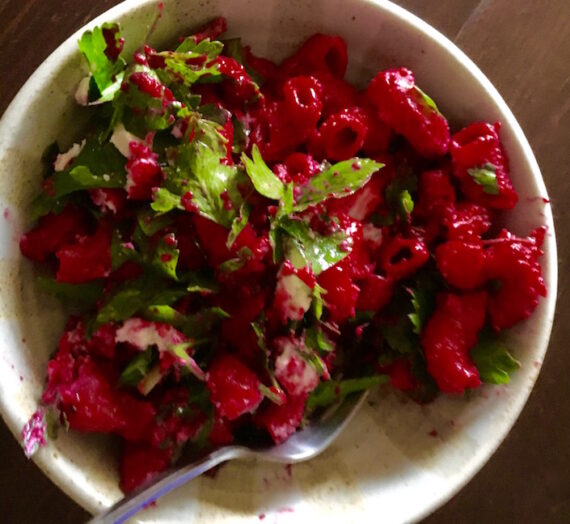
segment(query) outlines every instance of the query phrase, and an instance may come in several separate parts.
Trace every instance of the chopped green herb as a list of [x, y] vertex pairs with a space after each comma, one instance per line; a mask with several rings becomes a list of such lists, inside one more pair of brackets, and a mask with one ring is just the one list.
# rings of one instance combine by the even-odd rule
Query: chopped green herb
[[325, 302], [322, 296], [326, 294], [326, 290], [317, 283], [315, 283], [312, 292], [312, 309], [314, 314], [317, 321], [321, 320], [323, 312], [324, 302]]
[[520, 362], [513, 357], [504, 344], [493, 335], [484, 332], [479, 338], [478, 344], [470, 351], [470, 355], [474, 362], [479, 372], [481, 380], [488, 383], [497, 384], [507, 384], [510, 380], [510, 375], [520, 367]]
[[113, 270], [117, 269], [129, 260], [139, 260], [139, 255], [132, 244], [123, 242], [119, 232], [115, 230], [113, 232], [111, 244], [111, 254], [112, 268]]
[[246, 226], [248, 222], [251, 208], [245, 200], [240, 207], [239, 216], [234, 219], [232, 223], [231, 228], [226, 244], [227, 248], [231, 249], [236, 239]]
[[328, 236], [321, 235], [312, 230], [307, 222], [283, 217], [278, 223], [278, 227], [288, 234], [298, 245], [306, 261], [311, 267], [316, 276], [336, 264], [343, 259], [350, 253], [350, 249], [346, 245], [346, 236], [341, 230]]
[[333, 197], [337, 198], [346, 196], [351, 194], [367, 183], [373, 173], [382, 168], [384, 164], [365, 158], [352, 158], [333, 165], [324, 170], [310, 179], [308, 183], [300, 188], [300, 192], [294, 206], [294, 211], [301, 211], [312, 205], [317, 204], [329, 198]]
[[478, 185], [482, 186], [483, 192], [492, 195], [499, 195], [499, 190], [496, 172], [497, 167], [489, 163], [487, 163], [482, 166], [468, 169], [468, 173]]
[[372, 387], [385, 383], [389, 381], [389, 377], [385, 375], [373, 375], [375, 376], [364, 377], [337, 381], [333, 380], [325, 382], [321, 382], [317, 387], [310, 395], [307, 401], [306, 408], [309, 412], [317, 408], [328, 406], [336, 402], [341, 400], [346, 396], [352, 393], [363, 391]]
[[83, 284], [74, 284], [59, 282], [52, 278], [42, 277], [38, 277], [37, 282], [40, 289], [44, 292], [54, 296], [63, 303], [70, 306], [83, 307], [89, 307], [95, 304], [102, 294], [103, 290], [103, 285], [98, 282], [91, 282]]
[[[106, 23], [101, 26], [97, 26], [91, 31], [85, 31], [78, 42], [79, 49], [87, 60], [96, 92], [95, 96], [88, 98], [92, 101], [102, 102], [112, 100], [116, 93], [120, 90], [120, 86], [122, 81], [126, 64], [125, 60], [120, 56], [113, 57], [117, 50], [120, 50], [122, 46], [119, 25], [114, 23]], [[114, 45], [117, 49], [107, 52], [107, 40], [105, 39], [104, 32], [112, 35]]]
[[309, 328], [305, 331], [305, 335], [306, 345], [312, 349], [327, 352], [333, 351], [335, 348], [334, 344], [330, 341], [323, 331], [319, 325], [314, 325]]
[[419, 95], [425, 107], [430, 109], [441, 115], [441, 114], [437, 106], [432, 98], [430, 97], [416, 85], [414, 85], [414, 88]]
[[439, 286], [434, 278], [427, 272], [418, 274], [412, 287], [408, 289], [411, 296], [411, 303], [413, 311], [407, 315], [412, 324], [414, 333], [420, 335], [425, 324], [433, 312], [435, 305], [435, 297]]
[[387, 187], [385, 193], [386, 203], [392, 217], [397, 216], [406, 221], [409, 221], [412, 212], [414, 208], [414, 203], [412, 195], [417, 189], [417, 178], [410, 170], [408, 172], [397, 176]]
[[156, 349], [149, 348], [146, 350], [136, 355], [129, 363], [122, 372], [119, 378], [119, 384], [127, 386], [136, 386], [147, 374], [156, 361], [157, 359], [157, 354]]
[[252, 149], [252, 160], [243, 153], [241, 158], [247, 173], [251, 180], [257, 192], [262, 195], [271, 199], [278, 200], [283, 197], [285, 189], [284, 183], [272, 172], [263, 159], [257, 145], [254, 145]]
[[161, 238], [157, 246], [153, 260], [152, 265], [159, 273], [174, 280], [178, 280], [176, 269], [180, 253], [173, 235], [171, 234]]

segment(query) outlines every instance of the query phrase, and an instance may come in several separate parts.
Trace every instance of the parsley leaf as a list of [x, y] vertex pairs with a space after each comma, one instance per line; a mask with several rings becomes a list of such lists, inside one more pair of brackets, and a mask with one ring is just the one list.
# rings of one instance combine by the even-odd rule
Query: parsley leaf
[[173, 99], [165, 85], [161, 90], [161, 94], [155, 96], [146, 90], [141, 90], [139, 83], [140, 75], [144, 75], [148, 82], [153, 81], [159, 84], [161, 83], [156, 72], [148, 67], [138, 64], [131, 67], [127, 72], [123, 83], [126, 87], [119, 91], [113, 101], [114, 110], [109, 129], [114, 129], [117, 123], [122, 122], [128, 131], [138, 136], [146, 136], [147, 132], [162, 130], [171, 127], [174, 122], [174, 117], [181, 108], [181, 103]]
[[390, 348], [395, 351], [402, 354], [411, 354], [418, 346], [417, 340], [410, 329], [409, 320], [405, 317], [398, 317], [395, 322], [383, 322], [381, 325], [381, 332], [384, 339]]
[[204, 308], [198, 312], [191, 315], [184, 315], [169, 305], [159, 304], [157, 299], [157, 304], [153, 304], [142, 311], [142, 315], [146, 320], [171, 324], [175, 328], [181, 330], [186, 336], [191, 337], [194, 341], [204, 339], [212, 335], [212, 330], [215, 324], [222, 319], [229, 318], [229, 314], [219, 307]]
[[246, 145], [247, 139], [247, 135], [246, 130], [242, 121], [234, 117], [232, 120], [233, 127], [233, 131], [232, 154], [239, 154], [243, 153]]
[[112, 321], [123, 321], [133, 316], [138, 312], [143, 310], [150, 305], [168, 305], [173, 303], [187, 294], [186, 289], [164, 289], [164, 281], [158, 279], [154, 276], [142, 276], [136, 280], [128, 282], [121, 286], [115, 294], [111, 296], [98, 312], [96, 319], [96, 324], [99, 325]]
[[256, 70], [250, 67], [246, 59], [241, 39], [237, 38], [228, 39], [223, 41], [224, 47], [224, 54], [232, 58], [242, 65], [243, 65], [247, 73], [255, 83], [259, 85], [263, 84], [264, 78]]
[[[97, 26], [91, 31], [85, 31], [78, 42], [78, 47], [87, 60], [92, 76], [92, 78], [99, 93], [98, 101], [107, 101], [113, 99], [115, 94], [120, 88], [123, 77], [126, 64], [125, 60], [120, 56], [116, 56], [122, 47], [122, 42], [120, 38], [119, 25], [114, 23], [105, 23], [101, 27]], [[105, 35], [110, 36], [109, 40], [113, 42], [115, 49], [108, 49], [107, 42]]]
[[44, 181], [44, 191], [32, 202], [31, 209], [32, 218], [36, 219], [45, 214], [58, 208], [61, 204], [61, 199], [72, 193], [83, 190], [101, 188], [120, 188], [126, 185], [125, 159], [111, 143], [102, 144], [95, 138], [90, 138], [86, 142], [84, 147], [68, 169], [53, 174]]
[[240, 207], [240, 211], [239, 216], [234, 219], [232, 223], [230, 232], [227, 239], [226, 246], [230, 250], [236, 239], [246, 226], [248, 222], [251, 209], [245, 200]]
[[305, 337], [306, 345], [311, 348], [326, 352], [333, 351], [335, 348], [332, 342], [328, 338], [323, 331], [319, 325], [315, 325], [305, 330]]
[[252, 160], [243, 152], [241, 158], [247, 173], [251, 180], [257, 192], [266, 197], [275, 200], [279, 200], [283, 197], [285, 189], [284, 183], [272, 172], [263, 159], [256, 143], [252, 149]]
[[412, 195], [417, 189], [417, 178], [411, 171], [401, 175], [396, 176], [392, 182], [387, 187], [385, 191], [386, 204], [390, 212], [393, 216], [398, 216], [402, 219], [408, 221], [414, 208], [414, 204]]
[[176, 209], [183, 210], [185, 209], [181, 202], [181, 196], [174, 194], [166, 188], [160, 187], [153, 192], [153, 201], [151, 205], [152, 210], [162, 215]]
[[303, 211], [308, 207], [319, 203], [331, 197], [337, 198], [346, 196], [351, 194], [368, 182], [372, 174], [382, 168], [384, 164], [365, 158], [354, 158], [342, 161], [331, 166], [311, 178], [309, 182], [300, 188], [300, 192], [294, 206], [294, 211]]
[[492, 195], [499, 195], [499, 190], [496, 172], [497, 167], [490, 163], [486, 163], [482, 166], [471, 168], [467, 170], [468, 173], [478, 185], [482, 186], [483, 192]]
[[148, 348], [148, 349], [136, 355], [123, 370], [119, 378], [119, 385], [136, 386], [148, 373], [157, 360], [157, 351], [153, 348]]
[[186, 316], [179, 312], [169, 305], [151, 305], [142, 311], [142, 315], [146, 320], [171, 324], [174, 327], [179, 329], [183, 326], [186, 319]]
[[166, 175], [165, 188], [160, 188], [155, 192], [154, 201], [151, 207], [155, 210], [163, 213], [176, 208], [183, 208], [180, 202], [180, 196], [189, 191], [193, 197], [192, 201], [197, 207], [201, 214], [217, 223], [229, 228], [237, 214], [235, 208], [240, 206], [243, 200], [237, 184], [243, 180], [236, 166], [230, 166], [222, 163], [225, 153], [220, 153], [201, 140], [195, 140], [189, 144], [184, 144], [178, 147], [175, 165], [165, 168]]
[[[144, 235], [151, 237], [166, 227], [172, 224], [173, 217], [154, 213], [152, 209], [144, 209], [137, 214], [137, 222]], [[158, 207], [160, 207], [159, 203]]]
[[204, 274], [191, 272], [184, 275], [183, 279], [187, 287], [186, 288], [189, 293], [198, 292], [204, 294], [212, 294], [220, 291], [220, 285], [215, 279]]
[[246, 245], [237, 252], [237, 257], [229, 259], [222, 263], [218, 267], [218, 271], [225, 273], [230, 273], [238, 270], [242, 268], [246, 263], [248, 259], [252, 254], [250, 249]]
[[193, 346], [193, 341], [188, 342], [184, 342], [179, 344], [173, 345], [168, 348], [168, 351], [173, 355], [200, 381], [204, 381], [206, 377], [204, 371], [200, 368], [192, 357], [188, 353], [188, 349], [191, 349]]
[[423, 327], [433, 312], [435, 305], [435, 298], [438, 287], [436, 280], [431, 277], [428, 273], [424, 272], [417, 275], [414, 285], [407, 290], [411, 296], [411, 303], [413, 311], [407, 315], [413, 326], [413, 332], [418, 335], [421, 334]]
[[372, 376], [341, 380], [340, 381], [332, 380], [320, 383], [314, 391], [310, 395], [307, 401], [306, 407], [307, 411], [312, 411], [317, 408], [328, 406], [342, 399], [349, 394], [362, 391], [389, 381], [388, 375], [374, 375]]
[[270, 368], [269, 359], [270, 352], [268, 350], [265, 338], [265, 332], [263, 324], [265, 323], [265, 315], [263, 312], [261, 316], [250, 324], [257, 338], [258, 346], [262, 353], [262, 360], [265, 371], [271, 382], [271, 387], [268, 387], [262, 384], [260, 388], [261, 393], [267, 398], [278, 405], [282, 405], [285, 401], [286, 397], [280, 385], [275, 376], [274, 371]]
[[189, 87], [205, 76], [212, 80], [221, 76], [218, 65], [214, 60], [219, 55], [223, 48], [223, 44], [218, 41], [212, 41], [205, 39], [197, 43], [191, 38], [186, 38], [175, 51], [167, 51], [156, 53], [164, 59], [164, 68], [157, 69], [157, 73], [163, 82], [168, 83], [173, 83], [180, 82]]
[[344, 245], [346, 238], [345, 234], [339, 231], [327, 236], [319, 234], [312, 230], [307, 222], [299, 219], [292, 219], [284, 217], [278, 223], [278, 227], [287, 233], [295, 242], [299, 248], [299, 251], [307, 262], [311, 267], [315, 275], [317, 275], [336, 264], [348, 255], [350, 251]]
[[43, 292], [54, 296], [63, 303], [71, 306], [82, 307], [88, 307], [95, 304], [102, 294], [103, 290], [103, 285], [98, 282], [91, 282], [83, 284], [74, 284], [59, 282], [52, 278], [42, 277], [38, 277], [37, 282], [39, 287]]
[[430, 97], [422, 90], [416, 85], [413, 86], [422, 101], [423, 105], [427, 108], [431, 110], [436, 112], [437, 114], [442, 115], [433, 99]]
[[470, 355], [474, 362], [479, 372], [481, 380], [488, 383], [497, 384], [507, 384], [510, 380], [510, 374], [515, 371], [520, 367], [520, 363], [514, 358], [502, 342], [488, 333], [483, 333], [479, 338], [477, 345], [470, 351]]
[[317, 321], [320, 321], [322, 316], [324, 305], [324, 300], [323, 295], [326, 295], [326, 290], [317, 283], [315, 284], [312, 291], [312, 309], [314, 314]]
[[180, 252], [176, 245], [175, 236], [171, 234], [161, 238], [157, 246], [152, 263], [153, 267], [164, 276], [171, 278], [174, 280], [178, 280], [176, 269]]
[[113, 232], [110, 249], [111, 253], [112, 269], [114, 270], [119, 268], [124, 263], [129, 260], [135, 260], [139, 259], [139, 255], [132, 244], [126, 243], [123, 242], [119, 232], [116, 230]]
[[408, 190], [405, 190], [400, 193], [400, 205], [406, 217], [410, 218], [409, 217], [413, 211], [414, 207], [414, 203], [410, 194]]

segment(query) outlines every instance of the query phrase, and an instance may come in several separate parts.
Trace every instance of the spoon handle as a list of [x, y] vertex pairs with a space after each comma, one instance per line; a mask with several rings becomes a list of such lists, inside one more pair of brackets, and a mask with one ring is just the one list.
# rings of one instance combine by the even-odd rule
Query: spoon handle
[[121, 524], [141, 510], [151, 504], [159, 498], [221, 463], [248, 454], [245, 448], [237, 446], [228, 446], [214, 451], [204, 457], [181, 468], [166, 474], [148, 486], [136, 491], [119, 501], [105, 512], [94, 517], [88, 524]]

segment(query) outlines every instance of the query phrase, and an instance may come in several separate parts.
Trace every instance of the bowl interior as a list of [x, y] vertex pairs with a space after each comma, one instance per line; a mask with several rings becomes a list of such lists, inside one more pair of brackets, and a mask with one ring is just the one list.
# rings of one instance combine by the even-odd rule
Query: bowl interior
[[[376, 521], [376, 508], [381, 508], [386, 522], [403, 522], [421, 517], [451, 496], [483, 465], [505, 436], [522, 408], [538, 374], [550, 334], [556, 294], [556, 250], [551, 210], [541, 197], [547, 197], [540, 173], [528, 144], [510, 111], [486, 78], [457, 48], [429, 26], [389, 2], [329, 0], [265, 0], [165, 0], [163, 17], [150, 41], [155, 46], [166, 45], [216, 14], [228, 18], [230, 36], [240, 36], [258, 54], [279, 59], [291, 52], [304, 38], [318, 31], [343, 35], [349, 46], [349, 79], [363, 86], [377, 70], [402, 64], [414, 70], [419, 85], [434, 98], [455, 129], [474, 120], [502, 121], [501, 137], [510, 159], [512, 179], [521, 199], [519, 205], [505, 220], [513, 231], [524, 235], [541, 224], [549, 227], [542, 264], [549, 291], [530, 320], [509, 333], [509, 345], [523, 365], [507, 387], [484, 387], [469, 400], [445, 397], [423, 407], [388, 392], [380, 392], [359, 414], [332, 448], [316, 460], [290, 468], [243, 461], [220, 469], [216, 479], [200, 478], [160, 502], [141, 516], [142, 521], [162, 518], [170, 522], [202, 522], [251, 521], [251, 515], [281, 513], [280, 522], [297, 517]], [[36, 408], [43, 387], [47, 360], [55, 347], [65, 317], [56, 303], [35, 289], [33, 267], [19, 255], [18, 238], [28, 224], [24, 211], [39, 187], [41, 151], [56, 138], [63, 148], [71, 144], [87, 113], [75, 106], [72, 95], [84, 71], [76, 46], [79, 32], [60, 46], [33, 75], [6, 112], [0, 124], [0, 205], [5, 217], [0, 222], [0, 374], [0, 412], [16, 435]], [[36, 455], [35, 461], [67, 494], [93, 513], [119, 499], [114, 446], [108, 439], [63, 432]], [[155, 2], [127, 1], [88, 25], [114, 20], [121, 22], [129, 50], [139, 46], [158, 10]]]

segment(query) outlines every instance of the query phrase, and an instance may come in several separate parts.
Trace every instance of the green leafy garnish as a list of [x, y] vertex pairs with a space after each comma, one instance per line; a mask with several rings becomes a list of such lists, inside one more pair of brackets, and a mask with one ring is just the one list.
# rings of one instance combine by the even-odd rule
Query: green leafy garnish
[[405, 190], [400, 193], [400, 204], [403, 211], [405, 215], [409, 218], [414, 208], [414, 203], [410, 194], [408, 190]]
[[187, 370], [195, 376], [198, 380], [203, 381], [205, 380], [205, 374], [196, 363], [192, 357], [188, 354], [188, 350], [192, 348], [194, 343], [191, 341], [174, 345], [169, 347], [168, 351], [178, 358], [181, 363], [185, 366]]
[[163, 373], [161, 369], [159, 364], [155, 364], [142, 379], [138, 384], [137, 388], [143, 396], [147, 396], [161, 380], [163, 376]]
[[381, 324], [381, 332], [384, 339], [390, 348], [395, 351], [402, 354], [410, 354], [418, 347], [418, 343], [411, 330], [410, 329], [409, 319], [405, 317], [398, 317], [396, 321], [392, 322], [386, 322]]
[[159, 186], [153, 193], [153, 201], [151, 205], [152, 210], [159, 214], [164, 214], [176, 209], [183, 210], [185, 209], [181, 202], [181, 196], [174, 194], [167, 189]]
[[119, 378], [119, 384], [129, 386], [135, 386], [146, 376], [157, 359], [157, 351], [153, 348], [148, 348], [148, 349], [136, 355], [129, 363], [122, 372]]
[[148, 131], [155, 131], [167, 129], [173, 125], [175, 116], [182, 106], [181, 102], [174, 100], [168, 96], [166, 86], [161, 87], [161, 96], [155, 96], [139, 87], [137, 78], [142, 74], [151, 81], [161, 84], [159, 77], [156, 71], [146, 66], [136, 64], [130, 67], [126, 74], [123, 83], [126, 87], [118, 92], [113, 101], [114, 111], [109, 128], [113, 129], [121, 121], [127, 130], [138, 136], [145, 136]]
[[113, 270], [117, 269], [129, 260], [139, 260], [139, 253], [137, 252], [132, 244], [123, 242], [119, 232], [115, 230], [113, 233], [110, 250], [111, 252], [111, 259], [112, 263], [111, 265]]
[[221, 319], [229, 318], [229, 314], [220, 308], [216, 307], [205, 308], [198, 312], [191, 315], [184, 315], [169, 305], [159, 304], [154, 304], [145, 308], [142, 314], [144, 318], [151, 321], [167, 323], [180, 330], [187, 336], [192, 337], [193, 340], [203, 339], [210, 335], [212, 327]]
[[372, 174], [382, 168], [384, 164], [369, 159], [353, 158], [335, 164], [324, 170], [310, 179], [308, 183], [300, 188], [300, 192], [294, 206], [294, 211], [301, 211], [312, 205], [317, 204], [331, 197], [337, 198], [349, 195], [367, 183]]
[[414, 208], [414, 203], [412, 195], [417, 189], [417, 177], [410, 171], [404, 174], [396, 176], [392, 182], [387, 187], [385, 193], [386, 203], [392, 217], [397, 216], [406, 221], [408, 221]]
[[209, 81], [220, 77], [219, 66], [214, 60], [219, 55], [223, 48], [223, 44], [218, 41], [212, 41], [205, 39], [196, 44], [192, 37], [185, 39], [179, 46], [176, 51], [165, 51], [156, 54], [164, 59], [165, 67], [156, 70], [163, 83], [183, 83], [186, 87], [190, 87], [199, 80], [207, 77]]
[[44, 292], [54, 296], [63, 303], [70, 306], [83, 307], [89, 307], [95, 304], [102, 294], [103, 290], [103, 285], [98, 282], [91, 282], [83, 284], [74, 284], [59, 282], [52, 278], [42, 277], [38, 277], [37, 282], [40, 289]]
[[182, 145], [177, 148], [176, 162], [174, 166], [165, 168], [167, 179], [165, 183], [165, 188], [161, 188], [154, 194], [154, 201], [151, 207], [156, 211], [164, 213], [176, 208], [183, 209], [179, 197], [187, 192], [192, 192], [192, 201], [202, 215], [225, 227], [230, 228], [243, 199], [237, 185], [243, 180], [236, 166], [230, 166], [221, 162], [225, 157], [225, 148], [223, 153], [218, 149], [214, 149], [208, 144], [199, 140], [195, 140], [191, 143]]
[[407, 315], [412, 324], [414, 333], [419, 335], [428, 319], [431, 315], [435, 307], [435, 300], [436, 292], [438, 287], [436, 281], [427, 274], [425, 273], [417, 275], [415, 284], [408, 290], [411, 295], [411, 303], [413, 311]]
[[217, 293], [220, 289], [220, 285], [213, 277], [199, 273], [187, 273], [183, 278], [188, 292], [192, 293], [196, 292], [204, 294], [210, 294]]
[[232, 120], [233, 127], [233, 131], [232, 154], [242, 154], [244, 150], [246, 145], [247, 137], [246, 131], [243, 123], [238, 119], [234, 117]]
[[178, 248], [173, 233], [160, 239], [156, 249], [152, 264], [154, 268], [165, 276], [173, 279], [174, 280], [178, 280], [176, 269], [180, 252]]
[[170, 216], [155, 213], [152, 209], [145, 209], [137, 214], [137, 222], [142, 231], [146, 236], [151, 237], [166, 227], [172, 224], [173, 218]]
[[312, 292], [312, 302], [311, 304], [314, 315], [317, 321], [320, 321], [323, 313], [324, 303], [325, 302], [323, 297], [326, 293], [326, 290], [317, 283], [315, 283]]
[[312, 230], [307, 222], [300, 220], [284, 218], [279, 222], [278, 227], [287, 233], [297, 244], [300, 252], [305, 260], [311, 267], [315, 275], [317, 275], [336, 264], [343, 259], [350, 253], [350, 249], [345, 245], [347, 238], [343, 232], [339, 231], [327, 236], [319, 234]]
[[436, 112], [436, 113], [441, 115], [441, 114], [437, 106], [432, 98], [430, 97], [422, 90], [416, 85], [414, 85], [414, 88], [419, 95], [425, 107], [426, 107]]
[[349, 379], [337, 381], [333, 380], [320, 383], [314, 391], [310, 395], [307, 401], [306, 408], [309, 412], [317, 408], [325, 407], [343, 399], [346, 396], [352, 393], [363, 391], [372, 387], [385, 383], [389, 381], [389, 377], [385, 375], [375, 375], [373, 376]]
[[248, 222], [250, 213], [250, 207], [245, 200], [240, 207], [239, 216], [234, 219], [232, 223], [231, 228], [226, 244], [227, 248], [231, 249], [236, 239], [246, 226]]
[[237, 254], [238, 256], [227, 260], [220, 264], [217, 268], [219, 272], [224, 273], [231, 273], [236, 271], [242, 268], [246, 263], [248, 258], [251, 254], [251, 249], [244, 247], [239, 250]]
[[247, 173], [251, 180], [257, 192], [266, 197], [274, 200], [278, 200], [282, 198], [285, 190], [285, 185], [271, 170], [264, 161], [257, 145], [255, 144], [252, 149], [252, 160], [244, 153], [241, 158]]
[[184, 325], [187, 317], [169, 305], [151, 305], [142, 310], [142, 316], [147, 320], [157, 322], [167, 323], [179, 329]]
[[186, 317], [181, 328], [185, 335], [191, 337], [195, 340], [200, 340], [212, 335], [212, 330], [221, 320], [230, 318], [230, 315], [224, 310], [218, 307], [207, 307], [194, 314]]
[[305, 337], [306, 345], [310, 348], [321, 351], [326, 352], [334, 351], [335, 347], [325, 334], [322, 329], [319, 325], [315, 325], [308, 328], [305, 332]]
[[[111, 42], [112, 41], [117, 50], [122, 48], [122, 44], [120, 40], [119, 25], [114, 23], [105, 23], [100, 27], [96, 27], [91, 31], [85, 31], [81, 37], [78, 43], [79, 48], [87, 60], [92, 76], [93, 81], [98, 92], [98, 96], [90, 97], [90, 100], [105, 101], [112, 100], [115, 95], [119, 90], [123, 77], [126, 64], [125, 60], [120, 56], [113, 58], [117, 51], [112, 49], [106, 53], [107, 45], [106, 34]], [[89, 86], [91, 91], [93, 86]]]
[[499, 190], [496, 172], [497, 167], [490, 163], [486, 163], [482, 166], [468, 169], [468, 173], [478, 185], [482, 186], [483, 192], [492, 195], [499, 195]]
[[261, 385], [260, 390], [264, 396], [276, 404], [281, 405], [285, 399], [285, 395], [275, 376], [273, 369], [270, 368], [269, 359], [269, 353], [266, 342], [264, 329], [263, 325], [265, 321], [265, 315], [263, 314], [255, 321], [251, 322], [251, 326], [257, 338], [258, 347], [259, 347], [262, 353], [262, 360], [265, 371], [270, 380], [272, 387], [270, 388], [264, 385]]
[[474, 362], [479, 372], [481, 380], [488, 383], [497, 384], [505, 384], [509, 382], [511, 373], [517, 370], [520, 366], [520, 362], [514, 358], [503, 343], [495, 337], [487, 333], [483, 333], [479, 338], [477, 345], [470, 351], [470, 355]]
[[262, 383], [261, 382], [258, 386], [259, 391], [263, 394], [263, 396], [275, 404], [280, 405], [284, 404], [286, 398], [285, 394], [281, 391], [277, 391], [267, 386]]
[[126, 185], [125, 159], [112, 144], [108, 143], [101, 145], [95, 137], [86, 141], [85, 145], [70, 167], [60, 172], [55, 173], [44, 181], [44, 191], [33, 201], [31, 210], [32, 218], [36, 219], [57, 208], [62, 198], [72, 193], [83, 190], [102, 188], [122, 188]]
[[125, 283], [102, 307], [97, 314], [96, 321], [98, 325], [113, 321], [119, 322], [130, 318], [150, 305], [169, 305], [175, 302], [187, 294], [185, 288], [165, 290], [164, 281], [156, 278], [155, 276], [149, 275], [130, 282]]
[[246, 59], [242, 43], [240, 38], [231, 38], [223, 41], [224, 47], [224, 54], [234, 59], [245, 68], [247, 73], [256, 84], [262, 85], [264, 80], [262, 76], [257, 71], [250, 67]]

